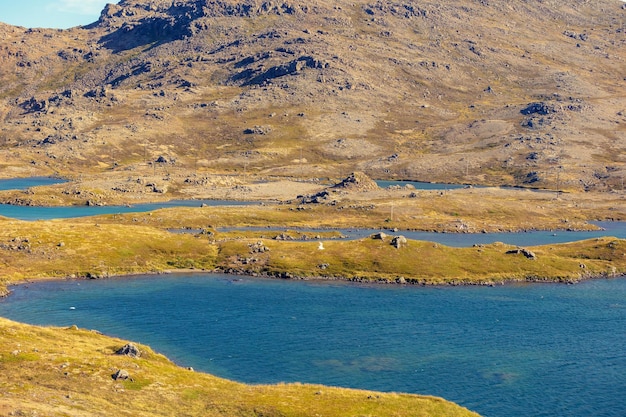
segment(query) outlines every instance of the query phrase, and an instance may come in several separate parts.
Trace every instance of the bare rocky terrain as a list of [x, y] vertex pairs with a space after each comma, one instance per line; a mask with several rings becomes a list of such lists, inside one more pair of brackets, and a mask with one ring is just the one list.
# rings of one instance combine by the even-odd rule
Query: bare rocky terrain
[[622, 191], [626, 171], [626, 7], [618, 0], [533, 1], [467, 0], [456, 2], [354, 0], [350, 1], [168, 0], [125, 0], [107, 6], [96, 23], [67, 30], [31, 29], [0, 24], [0, 177], [59, 175], [76, 181], [62, 189], [67, 193], [92, 193], [106, 200], [163, 199], [179, 191], [191, 197], [205, 195], [217, 183], [234, 190], [256, 180], [336, 180], [358, 170], [373, 178], [517, 186], [597, 192]]

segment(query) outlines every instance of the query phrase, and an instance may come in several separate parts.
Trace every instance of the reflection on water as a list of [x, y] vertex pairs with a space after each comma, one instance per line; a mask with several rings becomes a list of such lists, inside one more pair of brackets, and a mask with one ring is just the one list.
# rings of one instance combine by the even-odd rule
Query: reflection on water
[[146, 343], [182, 365], [248, 383], [304, 382], [387, 391], [422, 393], [441, 396], [490, 417], [529, 416], [621, 416], [626, 407], [626, 309], [622, 308], [626, 295], [626, 279], [595, 280], [573, 285], [525, 284], [490, 287], [420, 287], [355, 285], [339, 282], [309, 282], [255, 279], [205, 274], [83, 281], [46, 282], [14, 288], [14, 294], [0, 302], [0, 315], [24, 322], [97, 329], [108, 334]]

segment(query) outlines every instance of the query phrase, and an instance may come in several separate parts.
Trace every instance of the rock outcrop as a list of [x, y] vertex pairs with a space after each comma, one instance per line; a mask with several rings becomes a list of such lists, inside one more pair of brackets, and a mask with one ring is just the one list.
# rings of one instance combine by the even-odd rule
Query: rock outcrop
[[400, 235], [398, 236], [394, 236], [392, 240], [391, 241], [391, 245], [398, 249], [406, 246], [408, 243], [407, 239], [404, 236]]
[[534, 260], [537, 258], [534, 252], [531, 251], [525, 248], [516, 248], [518, 249], [509, 250], [505, 253], [508, 254], [521, 254], [525, 256], [525, 257], [529, 259]]
[[112, 379], [116, 381], [132, 380], [128, 371], [122, 369], [118, 369], [115, 373], [111, 375]]
[[352, 191], [367, 191], [374, 190], [379, 188], [376, 182], [364, 173], [362, 172], [353, 172], [339, 183], [333, 186], [332, 189], [344, 189]]
[[128, 343], [116, 351], [117, 356], [118, 355], [123, 355], [135, 358], [141, 357], [141, 353], [137, 346], [131, 343]]

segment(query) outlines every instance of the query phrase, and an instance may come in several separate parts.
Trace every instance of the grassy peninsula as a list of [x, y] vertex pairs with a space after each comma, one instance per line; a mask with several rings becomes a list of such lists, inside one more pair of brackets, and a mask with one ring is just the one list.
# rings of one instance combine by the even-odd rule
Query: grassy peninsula
[[571, 282], [586, 278], [615, 276], [626, 272], [626, 240], [608, 237], [571, 243], [522, 248], [499, 243], [463, 248], [454, 248], [430, 242], [408, 240], [393, 244], [393, 234], [346, 241], [338, 240], [333, 233], [297, 240], [286, 233], [283, 240], [275, 239], [277, 233], [259, 232], [216, 232], [206, 229], [194, 233], [177, 234], [149, 225], [98, 223], [84, 220], [28, 222], [4, 219], [0, 221], [0, 257], [3, 291], [10, 283], [49, 278], [93, 278], [142, 273], [159, 273], [178, 270], [217, 271], [288, 278], [346, 279], [375, 282], [401, 282], [425, 284], [490, 284], [511, 281], [562, 281]]

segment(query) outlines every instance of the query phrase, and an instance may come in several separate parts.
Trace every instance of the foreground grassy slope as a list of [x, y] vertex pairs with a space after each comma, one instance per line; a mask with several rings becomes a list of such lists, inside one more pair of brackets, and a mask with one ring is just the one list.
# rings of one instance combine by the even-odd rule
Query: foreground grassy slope
[[[128, 342], [100, 335], [96, 332], [74, 328], [43, 328], [21, 324], [0, 318], [0, 415], [93, 416], [276, 416], [425, 416], [470, 417], [478, 414], [438, 398], [406, 394], [382, 393], [300, 384], [282, 384], [271, 386], [250, 386], [191, 371], [175, 365], [163, 356], [152, 351], [149, 347], [137, 345], [143, 354], [138, 358], [114, 354]], [[120, 369], [127, 370], [131, 379], [116, 381], [111, 376]]]

